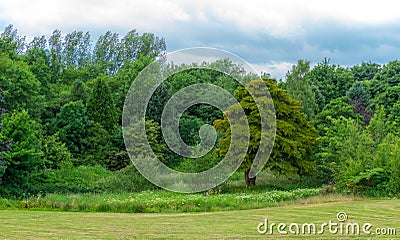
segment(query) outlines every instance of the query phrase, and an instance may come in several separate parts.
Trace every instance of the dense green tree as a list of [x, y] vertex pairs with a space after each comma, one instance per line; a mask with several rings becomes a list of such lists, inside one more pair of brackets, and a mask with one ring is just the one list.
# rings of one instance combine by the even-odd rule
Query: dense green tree
[[370, 98], [369, 94], [361, 82], [355, 82], [352, 87], [351, 87], [347, 93], [348, 98], [350, 99], [351, 103], [354, 107], [354, 113], [359, 114], [363, 117], [365, 126], [366, 125], [368, 125], [373, 113], [374, 112], [369, 109], [369, 102]]
[[342, 67], [330, 64], [328, 59], [324, 59], [324, 60], [308, 72], [306, 77], [307, 77], [311, 85], [315, 85], [320, 91], [324, 97], [327, 104], [332, 100], [336, 98], [345, 96], [349, 88], [353, 85], [354, 77], [350, 70], [346, 69]]
[[6, 108], [10, 110], [19, 110], [24, 109], [28, 111], [31, 116], [37, 117], [40, 115], [42, 106], [41, 105], [41, 98], [39, 94], [41, 85], [39, 81], [35, 77], [30, 70], [29, 66], [25, 62], [17, 60], [13, 60], [4, 54], [0, 54], [0, 88], [3, 88], [4, 99], [6, 102]]
[[[0, 186], [2, 181], [2, 176], [4, 175], [6, 168], [6, 163], [3, 157], [3, 152], [10, 151], [11, 149], [11, 147], [10, 146], [12, 142], [6, 140], [6, 138], [3, 134], [2, 129], [2, 125], [0, 121]], [[7, 111], [3, 108], [4, 106], [3, 93], [1, 89], [0, 90], [0, 118], [1, 120], [1, 115]]]
[[[249, 82], [247, 88], [257, 86], [257, 81], [264, 81], [268, 88], [275, 106], [276, 116], [277, 121], [275, 143], [270, 157], [267, 163], [267, 168], [278, 174], [303, 174], [312, 172], [314, 165], [310, 158], [312, 154], [312, 148], [318, 144], [316, 137], [317, 132], [312, 124], [306, 119], [306, 115], [300, 111], [302, 108], [299, 101], [291, 99], [285, 91], [276, 86], [276, 80], [272, 79], [264, 79]], [[245, 178], [247, 186], [255, 183], [255, 179], [249, 179], [248, 175], [251, 165], [259, 146], [260, 138], [260, 120], [259, 113], [253, 99], [244, 87], [240, 87], [235, 91], [235, 96], [239, 101], [247, 116], [250, 129], [250, 142], [246, 157], [240, 168], [245, 174]], [[214, 124], [216, 130], [225, 134], [219, 141], [219, 147], [217, 150], [218, 154], [223, 155], [228, 151], [231, 136], [230, 132], [228, 119], [225, 116], [223, 120], [216, 120]], [[229, 114], [228, 112], [234, 110], [234, 104], [224, 115]]]
[[[165, 143], [161, 139], [161, 129], [160, 125], [156, 122], [152, 120], [145, 120], [145, 127], [148, 144], [151, 146], [152, 150], [159, 160], [167, 164], [169, 159], [164, 154], [165, 150], [167, 147]], [[124, 129], [125, 131], [124, 138], [129, 142], [127, 151], [131, 154], [131, 157], [152, 157], [152, 153], [147, 151], [143, 141], [138, 140], [137, 131], [139, 131], [139, 124], [135, 123]]]
[[349, 90], [348, 89], [347, 96], [351, 102], [357, 101], [361, 101], [361, 104], [366, 107], [368, 105], [370, 97], [369, 94], [361, 82], [355, 82]]
[[71, 163], [72, 156], [68, 149], [63, 142], [60, 141], [58, 134], [56, 134], [49, 136], [45, 136], [43, 139], [42, 146], [43, 158], [45, 162], [45, 165], [47, 169], [59, 169]]
[[[364, 131], [361, 125], [354, 120], [342, 116], [337, 119], [332, 119], [332, 123], [330, 127], [326, 129], [325, 135], [321, 138], [322, 143], [317, 156], [317, 162], [327, 169], [331, 169], [331, 172], [327, 172], [328, 176], [324, 176], [327, 178], [334, 177], [330, 181], [335, 182], [339, 188], [346, 189], [348, 183], [352, 181], [352, 179], [364, 171], [367, 167], [372, 165], [373, 161], [374, 143], [372, 138], [369, 133]], [[333, 174], [330, 177], [329, 174]]]
[[311, 85], [311, 88], [314, 94], [316, 103], [318, 108], [318, 112], [322, 110], [326, 103], [325, 97], [324, 96], [316, 85]]
[[84, 153], [87, 142], [88, 129], [91, 124], [86, 114], [86, 110], [82, 102], [78, 101], [79, 102], [71, 102], [63, 106], [60, 111], [57, 115], [55, 121], [55, 125], [58, 130], [60, 140], [65, 143], [71, 153]]
[[367, 129], [367, 131], [372, 137], [376, 145], [380, 144], [385, 137], [389, 132], [391, 130], [390, 127], [389, 123], [386, 116], [387, 115], [383, 106], [379, 106], [376, 110], [369, 124], [366, 129]]
[[81, 101], [85, 104], [86, 103], [87, 95], [87, 94], [84, 83], [82, 81], [78, 80], [76, 81], [75, 81], [73, 86], [72, 87], [70, 95], [70, 100], [73, 101]]
[[297, 65], [292, 66], [292, 68], [286, 75], [286, 90], [289, 96], [294, 99], [301, 101], [301, 104], [303, 107], [302, 111], [306, 114], [309, 120], [313, 120], [318, 110], [318, 106], [316, 102], [315, 95], [308, 80], [306, 76], [310, 69], [310, 62], [303, 60], [299, 60]]
[[[378, 72], [371, 81], [368, 82], [371, 97], [373, 104], [384, 104], [387, 109], [393, 105], [397, 100], [394, 101], [390, 98], [399, 93], [397, 88], [400, 82], [400, 62], [396, 60], [390, 62], [386, 65], [382, 67], [381, 71]], [[389, 103], [385, 102], [389, 100]]]
[[373, 79], [377, 73], [381, 70], [381, 65], [376, 63], [368, 62], [363, 62], [359, 65], [356, 65], [350, 68], [350, 69], [354, 76], [354, 80], [357, 81], [365, 81]]
[[35, 185], [39, 179], [39, 171], [44, 167], [44, 161], [42, 158], [41, 144], [42, 134], [40, 124], [30, 118], [30, 117], [26, 111], [22, 110], [21, 112], [16, 112], [3, 114], [2, 119], [3, 129], [3, 133], [7, 141], [13, 141], [12, 151], [4, 152], [4, 159], [6, 163], [6, 168], [2, 180], [2, 185], [0, 185], [0, 192], [1, 192], [7, 195], [18, 195], [24, 192], [28, 193], [34, 189]]
[[344, 117], [348, 119], [354, 119], [360, 122], [362, 121], [362, 116], [354, 112], [354, 106], [350, 104], [350, 99], [347, 97], [339, 97], [341, 98], [334, 99], [322, 109], [323, 110], [316, 115], [315, 123], [321, 134], [325, 132], [326, 128], [329, 128], [331, 123], [332, 123], [332, 119], [339, 119], [340, 117]]
[[109, 132], [113, 130], [117, 122], [116, 109], [110, 90], [106, 82], [107, 78], [103, 77], [98, 77], [96, 81], [94, 88], [87, 102], [87, 112], [89, 119], [99, 123], [105, 129]]

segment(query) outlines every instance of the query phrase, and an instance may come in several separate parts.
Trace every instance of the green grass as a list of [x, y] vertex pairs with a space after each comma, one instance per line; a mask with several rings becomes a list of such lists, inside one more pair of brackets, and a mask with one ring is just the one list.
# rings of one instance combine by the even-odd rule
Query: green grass
[[319, 189], [298, 189], [287, 191], [269, 191], [265, 192], [253, 191], [249, 191], [238, 193], [212, 194], [206, 195], [205, 193], [193, 194], [182, 194], [162, 190], [150, 191], [145, 191], [138, 193], [104, 194], [74, 194], [70, 195], [50, 194], [44, 196], [32, 197], [22, 200], [14, 200], [0, 199], [0, 209], [31, 209], [50, 210], [73, 211], [98, 212], [135, 213], [151, 213], [174, 212], [203, 212], [227, 210], [252, 209], [273, 206], [285, 201], [288, 201], [319, 195]]
[[[336, 215], [339, 211], [345, 211], [349, 217], [347, 222], [359, 223], [361, 225], [368, 222], [373, 225], [372, 232], [378, 227], [383, 228], [397, 228], [397, 236], [383, 236], [384, 239], [400, 238], [400, 200], [356, 199], [335, 195], [323, 196], [318, 196], [304, 199], [282, 206], [259, 209], [198, 213], [150, 214], [107, 213], [56, 212], [17, 210], [0, 210], [0, 239], [122, 239], [126, 238], [149, 239], [164, 239], [168, 238], [183, 239], [265, 239], [282, 237], [292, 239], [293, 235], [282, 236], [277, 233], [273, 235], [260, 235], [256, 230], [259, 223], [263, 222], [266, 216], [271, 222], [280, 223], [311, 223], [319, 224], [331, 220], [337, 222]], [[300, 235], [296, 237], [306, 239], [336, 239], [340, 237], [348, 238], [350, 236], [326, 234], [320, 235]], [[374, 239], [380, 237], [376, 235], [359, 235], [356, 239]]]

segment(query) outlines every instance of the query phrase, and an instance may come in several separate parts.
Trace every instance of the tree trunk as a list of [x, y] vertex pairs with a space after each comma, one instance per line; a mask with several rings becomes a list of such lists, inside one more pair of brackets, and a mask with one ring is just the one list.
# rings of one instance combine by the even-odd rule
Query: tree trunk
[[245, 170], [244, 173], [245, 182], [247, 187], [251, 186], [255, 186], [256, 178], [256, 176], [252, 178], [249, 177], [250, 168], [249, 170]]

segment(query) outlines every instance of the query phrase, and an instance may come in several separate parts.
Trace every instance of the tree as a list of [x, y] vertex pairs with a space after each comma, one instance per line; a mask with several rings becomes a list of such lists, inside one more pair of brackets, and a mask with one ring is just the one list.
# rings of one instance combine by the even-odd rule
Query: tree
[[11, 141], [14, 142], [11, 152], [4, 152], [4, 159], [6, 163], [6, 168], [3, 177], [3, 184], [0, 191], [8, 195], [19, 195], [22, 191], [27, 193], [30, 192], [38, 179], [40, 170], [43, 169], [44, 163], [42, 156], [43, 154], [41, 150], [41, 128], [40, 124], [30, 118], [30, 117], [26, 111], [22, 110], [21, 112], [16, 112], [3, 114], [3, 133], [7, 141]]
[[356, 65], [350, 68], [350, 69], [354, 76], [354, 80], [357, 81], [365, 81], [373, 79], [377, 73], [381, 70], [381, 65], [376, 63], [368, 62], [363, 62], [359, 65]]
[[54, 30], [51, 37], [50, 37], [48, 41], [50, 50], [50, 67], [52, 75], [51, 82], [55, 84], [63, 67], [62, 62], [62, 42], [61, 31], [59, 30]]
[[55, 125], [58, 130], [59, 137], [62, 142], [64, 142], [71, 153], [82, 153], [85, 151], [85, 147], [87, 143], [87, 137], [88, 133], [87, 131], [91, 123], [87, 117], [85, 108], [81, 100], [76, 102], [72, 102], [65, 104], [57, 115], [55, 121]]
[[[2, 126], [0, 122], [0, 186], [2, 182], [2, 178], [5, 172], [6, 168], [7, 168], [6, 163], [3, 157], [3, 153], [6, 152], [10, 151], [11, 149], [10, 145], [13, 143], [9, 141], [6, 141], [6, 137], [3, 135], [2, 130]], [[0, 118], [1, 120], [1, 115], [7, 111], [3, 108], [4, 102], [3, 97], [3, 93], [1, 89], [0, 90]]]
[[311, 85], [316, 85], [324, 97], [326, 102], [327, 103], [336, 98], [345, 96], [347, 91], [352, 85], [354, 81], [354, 77], [351, 71], [342, 67], [330, 64], [328, 59], [324, 59], [324, 60], [308, 72], [306, 76]]
[[362, 117], [358, 114], [355, 113], [353, 104], [352, 106], [348, 97], [339, 97], [341, 98], [334, 99], [327, 104], [322, 110], [322, 111], [318, 113], [315, 120], [315, 124], [322, 135], [323, 135], [327, 127], [328, 129], [332, 123], [332, 119], [339, 119], [340, 117], [344, 117], [348, 119], [353, 119], [357, 121], [361, 121]]
[[87, 102], [87, 106], [88, 114], [89, 119], [99, 123], [105, 129], [109, 132], [111, 132], [116, 124], [117, 117], [116, 115], [117, 111], [109, 88], [106, 82], [106, 78], [102, 77], [98, 77], [96, 81], [94, 88]]
[[319, 165], [330, 170], [326, 172], [327, 176], [323, 176], [329, 184], [330, 183], [335, 182], [339, 188], [344, 189], [346, 188], [348, 183], [365, 170], [372, 167], [373, 160], [374, 144], [373, 140], [369, 133], [363, 130], [362, 126], [357, 121], [340, 116], [338, 119], [331, 119], [331, 123], [330, 127], [326, 129], [325, 134], [321, 137], [322, 143], [320, 148], [316, 157]]
[[118, 53], [119, 45], [120, 43], [118, 34], [108, 31], [105, 35], [101, 35], [98, 39], [95, 46], [93, 55], [94, 61], [97, 64], [102, 68], [106, 69], [110, 76], [112, 76], [117, 73], [118, 69], [118, 62], [119, 58]]
[[[302, 108], [299, 101], [291, 99], [285, 91], [276, 86], [276, 80], [272, 79], [264, 79], [249, 82], [247, 88], [257, 86], [257, 81], [263, 81], [268, 87], [275, 106], [276, 116], [277, 121], [275, 143], [266, 167], [277, 174], [303, 174], [310, 173], [313, 169], [314, 165], [310, 158], [314, 146], [318, 145], [317, 132], [311, 122], [307, 121], [305, 113], [300, 112]], [[235, 96], [246, 113], [250, 129], [250, 138], [249, 147], [245, 159], [239, 168], [245, 173], [245, 179], [246, 185], [254, 185], [256, 180], [249, 177], [249, 171], [260, 143], [260, 119], [258, 110], [253, 99], [245, 88], [240, 86], [235, 92]], [[216, 151], [220, 156], [227, 153], [230, 143], [231, 133], [228, 120], [226, 116], [230, 111], [234, 111], [235, 105], [232, 105], [224, 114], [224, 119], [214, 121], [214, 126], [218, 132], [225, 134], [219, 139], [219, 146]]]
[[354, 107], [354, 112], [363, 116], [365, 125], [368, 125], [373, 113], [373, 112], [368, 109], [370, 96], [369, 95], [369, 94], [363, 85], [362, 82], [355, 82], [352, 87], [351, 87], [347, 93], [348, 98], [350, 99], [351, 103]]
[[7, 39], [7, 41], [13, 45], [12, 51], [17, 54], [19, 55], [23, 53], [25, 49], [25, 37], [23, 37], [19, 36], [17, 30], [15, 29], [13, 29], [13, 25], [11, 24], [9, 24], [4, 30], [1, 34], [0, 37], [2, 39]]
[[81, 31], [73, 31], [72, 33], [68, 33], [64, 38], [63, 49], [62, 53], [64, 65], [69, 68], [76, 68], [83, 67], [90, 62], [91, 47], [90, 36], [89, 32], [84, 33]]
[[76, 81], [75, 81], [70, 93], [71, 101], [82, 101], [85, 105], [86, 101], [87, 95], [85, 87], [83, 82], [79, 80], [78, 80]]
[[286, 75], [286, 90], [289, 96], [294, 99], [300, 101], [303, 107], [302, 111], [306, 114], [309, 120], [313, 120], [318, 110], [318, 106], [316, 102], [315, 95], [307, 78], [306, 77], [307, 72], [310, 70], [310, 61], [299, 60], [297, 65], [292, 66], [292, 69]]
[[45, 163], [46, 168], [51, 169], [59, 169], [66, 165], [70, 164], [72, 156], [68, 149], [63, 142], [60, 141], [58, 134], [54, 134], [54, 135], [44, 137], [42, 145], [43, 156]]
[[360, 100], [364, 107], [368, 106], [369, 101], [370, 97], [368, 92], [367, 92], [365, 88], [361, 82], [355, 82], [349, 90], [348, 89], [347, 95], [349, 98], [351, 102]]
[[40, 116], [41, 110], [41, 98], [39, 94], [41, 85], [39, 81], [35, 77], [30, 70], [29, 66], [25, 62], [18, 60], [13, 60], [4, 54], [0, 54], [0, 88], [2, 88], [4, 100], [6, 101], [6, 108], [10, 110], [20, 110], [24, 109], [29, 112], [30, 115], [36, 117]]

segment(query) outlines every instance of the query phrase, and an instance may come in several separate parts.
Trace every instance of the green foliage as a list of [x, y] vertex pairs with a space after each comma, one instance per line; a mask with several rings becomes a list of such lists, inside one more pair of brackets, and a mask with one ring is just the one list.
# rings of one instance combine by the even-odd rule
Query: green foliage
[[0, 54], [0, 87], [3, 91], [3, 97], [6, 103], [6, 108], [10, 110], [20, 110], [25, 109], [32, 116], [38, 117], [41, 112], [41, 99], [39, 94], [40, 88], [40, 83], [35, 77], [30, 70], [29, 66], [25, 62], [17, 60], [13, 60], [4, 54]]
[[73, 86], [71, 90], [71, 94], [70, 100], [73, 101], [82, 101], [85, 105], [87, 97], [87, 93], [83, 82], [79, 80], [78, 80], [76, 81], [75, 81]]
[[139, 192], [145, 190], [152, 190], [157, 188], [141, 175], [137, 170], [133, 164], [129, 164], [129, 165], [106, 178], [102, 186], [102, 190], [108, 192]]
[[[262, 79], [269, 89], [275, 107], [277, 122], [277, 127], [274, 147], [266, 166], [272, 171], [278, 174], [288, 174], [293, 173], [301, 174], [310, 173], [313, 169], [314, 164], [309, 160], [312, 153], [312, 148], [318, 144], [316, 137], [317, 132], [311, 123], [306, 120], [305, 114], [301, 112], [301, 103], [290, 98], [284, 90], [277, 87], [274, 79]], [[258, 111], [253, 99], [244, 87], [239, 87], [235, 93], [235, 95], [239, 100], [241, 106], [246, 112], [250, 128], [250, 139], [249, 148], [245, 159], [240, 168], [245, 171], [249, 169], [257, 151], [260, 139], [260, 120]], [[215, 121], [214, 125], [217, 130], [226, 134], [219, 141], [220, 145], [217, 151], [220, 155], [226, 153], [228, 149], [230, 141], [230, 133], [228, 120], [225, 115], [224, 120], [219, 120]], [[247, 84], [256, 84], [255, 80]], [[233, 106], [227, 111], [233, 111]]]
[[[298, 190], [284, 191], [243, 192], [228, 194], [184, 194], [159, 190], [150, 190], [137, 193], [114, 194], [110, 193], [102, 194], [74, 194], [70, 195], [48, 194], [43, 197], [34, 197], [19, 201], [14, 205], [18, 208], [32, 208], [50, 210], [97, 212], [119, 212], [133, 213], [186, 212], [201, 212], [220, 211], [261, 208], [268, 206], [276, 206], [282, 203], [296, 200], [300, 201], [305, 198], [318, 195], [320, 189], [296, 189]], [[14, 201], [7, 201], [9, 205], [14, 203]]]
[[361, 82], [355, 82], [352, 86], [347, 93], [347, 96], [350, 100], [352, 102], [360, 100], [363, 105], [363, 106], [367, 106], [369, 102], [370, 97], [368, 92], [367, 92], [365, 88]]
[[196, 173], [208, 170], [217, 165], [222, 159], [218, 157], [215, 151], [210, 151], [210, 152], [202, 157], [196, 158], [197, 159], [191, 158], [185, 158], [180, 164], [177, 168], [178, 171]]
[[8, 152], [3, 152], [6, 168], [3, 176], [2, 177], [2, 183], [0, 186], [0, 192], [6, 195], [17, 195], [33, 191], [35, 184], [40, 179], [39, 172], [44, 166], [44, 161], [42, 158], [41, 143], [41, 125], [34, 120], [33, 121], [25, 110], [20, 112], [16, 112], [3, 114], [2, 117], [3, 133], [6, 140], [13, 142], [12, 151]]
[[374, 141], [376, 144], [380, 144], [381, 142], [389, 132], [390, 131], [390, 127], [386, 119], [386, 114], [385, 110], [383, 106], [377, 108], [369, 124], [366, 129], [372, 137]]
[[71, 165], [65, 165], [63, 168], [50, 170], [46, 172], [47, 180], [39, 186], [41, 191], [45, 193], [76, 193], [99, 192], [103, 186], [104, 182], [107, 177], [111, 175], [111, 172], [102, 167], [98, 165], [94, 166], [82, 166], [74, 167]]
[[71, 102], [63, 106], [60, 111], [57, 115], [55, 121], [55, 125], [58, 130], [60, 140], [65, 143], [71, 153], [83, 153], [85, 149], [85, 146], [87, 143], [88, 128], [91, 124], [86, 114], [86, 110], [81, 101], [76, 102]]
[[87, 111], [89, 119], [100, 124], [105, 129], [110, 132], [113, 130], [116, 123], [116, 110], [114, 102], [109, 88], [106, 82], [106, 78], [100, 77], [96, 81], [95, 86], [92, 93], [89, 98], [87, 104]]
[[131, 161], [127, 152], [125, 151], [118, 152], [114, 150], [109, 152], [108, 151], [106, 158], [107, 162], [106, 163], [107, 169], [114, 171], [120, 170], [128, 166], [131, 162]]
[[106, 155], [110, 149], [110, 136], [109, 132], [104, 129], [99, 123], [91, 123], [87, 131], [86, 141], [85, 148], [85, 154], [81, 156], [81, 160], [80, 164], [90, 165], [94, 166], [95, 165], [99, 165], [106, 166]]
[[376, 63], [368, 62], [363, 62], [359, 65], [356, 65], [350, 68], [350, 69], [354, 76], [354, 80], [357, 81], [365, 81], [373, 79], [378, 72], [380, 72], [382, 66]]
[[386, 187], [387, 191], [393, 194], [396, 194], [400, 192], [400, 138], [393, 135], [389, 133], [383, 140], [379, 145], [375, 157], [375, 165], [378, 167], [384, 168], [384, 172], [389, 178], [386, 183]]
[[43, 138], [42, 146], [43, 156], [43, 160], [44, 158], [46, 168], [51, 169], [59, 169], [68, 164], [71, 163], [71, 158], [72, 158], [71, 154], [65, 144], [65, 143], [60, 142], [58, 134], [54, 134], [56, 135], [47, 136]]
[[354, 119], [357, 121], [361, 122], [362, 118], [360, 115], [354, 113], [354, 108], [355, 107], [350, 104], [350, 99], [347, 97], [339, 97], [341, 98], [334, 99], [327, 104], [322, 110], [322, 111], [318, 113], [315, 120], [315, 124], [320, 132], [323, 134], [325, 132], [326, 128], [329, 128], [331, 123], [332, 119], [340, 119], [340, 117], [342, 117], [350, 119]]
[[315, 94], [312, 90], [311, 86], [306, 76], [310, 69], [310, 61], [299, 60], [297, 65], [293, 66], [291, 70], [286, 75], [286, 90], [289, 96], [294, 99], [301, 101], [301, 104], [303, 107], [302, 111], [306, 114], [309, 120], [313, 120], [318, 110], [318, 106], [315, 98]]
[[[156, 122], [152, 120], [146, 120], [145, 123], [145, 129], [147, 137], [148, 143], [151, 147], [154, 153], [157, 157], [159, 159], [165, 163], [168, 163], [168, 158], [164, 154], [164, 150], [167, 148], [165, 143], [161, 139], [161, 129], [160, 125]], [[139, 140], [136, 132], [139, 131], [139, 124], [133, 124], [129, 128], [125, 128], [126, 133], [125, 133], [124, 137], [130, 141], [131, 141], [130, 148], [127, 149], [128, 152], [133, 153], [137, 156], [144, 157], [148, 157], [152, 156], [152, 153], [147, 151], [144, 145], [145, 143]]]
[[[306, 76], [311, 85], [315, 85], [319, 89], [321, 93], [324, 97], [327, 103], [336, 98], [345, 96], [346, 93], [353, 84], [354, 80], [354, 76], [349, 70], [339, 66], [331, 65], [327, 59], [324, 60], [308, 72]], [[322, 106], [319, 107], [322, 109]]]

